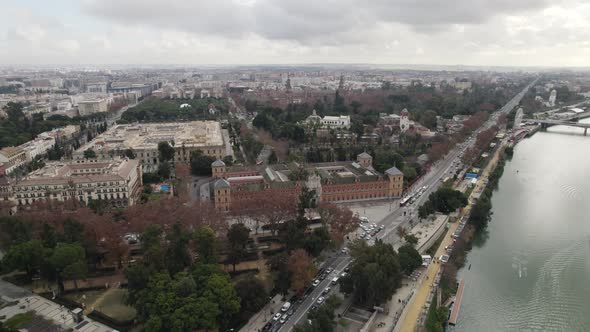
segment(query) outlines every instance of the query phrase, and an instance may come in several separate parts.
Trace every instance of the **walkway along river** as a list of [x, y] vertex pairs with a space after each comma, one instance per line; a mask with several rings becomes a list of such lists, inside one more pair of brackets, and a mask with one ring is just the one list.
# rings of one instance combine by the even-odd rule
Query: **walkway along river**
[[[493, 213], [487, 229], [468, 254], [466, 264], [457, 277], [466, 280], [460, 316], [455, 331], [590, 331], [590, 136], [583, 136], [583, 129], [556, 126], [522, 141], [515, 147], [513, 160], [507, 162], [499, 186], [492, 199]], [[582, 121], [590, 124], [590, 118]]]

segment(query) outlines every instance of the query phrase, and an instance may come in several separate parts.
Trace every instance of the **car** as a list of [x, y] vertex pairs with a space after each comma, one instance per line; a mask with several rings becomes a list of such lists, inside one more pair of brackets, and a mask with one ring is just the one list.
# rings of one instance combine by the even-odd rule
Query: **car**
[[267, 322], [269, 323], [266, 323], [262, 329], [263, 332], [269, 331], [272, 327], [272, 323], [271, 322]]
[[350, 271], [350, 267], [348, 265], [344, 270], [345, 272], [349, 272]]
[[360, 237], [363, 238], [367, 235], [366, 234], [364, 231], [363, 233], [361, 233]]
[[330, 293], [328, 292], [332, 289], [330, 287], [326, 287], [323, 291], [322, 294], [324, 295], [328, 293]]
[[291, 308], [290, 310], [285, 313], [289, 316], [292, 316], [294, 312], [293, 308], [292, 310]]
[[289, 310], [291, 306], [291, 303], [289, 302], [285, 302], [282, 307], [281, 310], [283, 312], [285, 312]]
[[359, 220], [363, 223], [369, 223], [369, 219], [367, 217], [363, 216], [359, 217]]
[[276, 313], [273, 317], [273, 320], [276, 321], [277, 321], [281, 318], [282, 314], [279, 312], [280, 313]]
[[328, 274], [325, 273], [321, 274], [319, 278], [320, 280], [324, 280], [327, 276], [327, 275]]
[[282, 324], [286, 322], [288, 320], [289, 316], [286, 314], [284, 314], [280, 319], [279, 323], [280, 322]]
[[348, 253], [348, 250], [350, 250], [346, 247], [345, 247], [341, 249], [341, 252], [344, 254]]
[[313, 304], [310, 309], [311, 310], [315, 310], [319, 307], [315, 304]]
[[315, 287], [317, 287], [320, 283], [320, 281], [321, 280], [318, 279], [314, 280], [314, 281], [312, 285]]
[[340, 275], [341, 279], [343, 277], [345, 277], [347, 276], [347, 272], [342, 272]]
[[384, 229], [384, 225], [379, 225], [379, 230], [380, 230]]
[[325, 298], [321, 296], [317, 299], [316, 303], [319, 305], [323, 303], [325, 299]]
[[327, 274], [331, 273], [334, 269], [332, 267], [328, 267], [330, 268], [327, 268], [326, 272]]
[[377, 226], [377, 224], [373, 223], [371, 226], [374, 228], [378, 227]]
[[449, 259], [449, 255], [441, 255], [439, 259], [442, 263], [447, 263]]

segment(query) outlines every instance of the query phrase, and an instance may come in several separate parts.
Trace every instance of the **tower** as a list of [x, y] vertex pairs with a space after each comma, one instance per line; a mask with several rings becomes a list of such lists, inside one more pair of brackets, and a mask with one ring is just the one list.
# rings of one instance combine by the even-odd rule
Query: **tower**
[[363, 152], [357, 156], [357, 161], [362, 167], [367, 168], [371, 166], [372, 164], [372, 156], [369, 154], [365, 152]]
[[217, 210], [224, 212], [229, 211], [231, 204], [231, 190], [230, 185], [228, 181], [224, 179], [218, 179], [214, 184], [214, 205]]
[[406, 108], [401, 111], [400, 118], [400, 131], [402, 132], [406, 132], [410, 127], [409, 113]]
[[391, 168], [385, 171], [385, 173], [388, 179], [388, 197], [392, 198], [395, 197], [401, 197], [403, 190], [403, 174], [400, 170], [395, 167], [391, 167]]
[[226, 166], [224, 162], [218, 159], [211, 164], [213, 178], [219, 179], [224, 177], [225, 175], [226, 170]]
[[344, 76], [345, 75], [341, 74], [339, 84], [338, 90], [343, 90], [344, 88]]

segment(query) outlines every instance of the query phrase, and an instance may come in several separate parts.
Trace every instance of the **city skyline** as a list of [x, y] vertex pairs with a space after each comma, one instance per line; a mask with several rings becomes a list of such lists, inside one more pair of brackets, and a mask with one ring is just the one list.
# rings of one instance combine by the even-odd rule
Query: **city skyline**
[[453, 7], [433, 1], [412, 2], [404, 1], [363, 3], [355, 0], [290, 3], [286, 1], [252, 0], [225, 0], [213, 2], [151, 1], [89, 1], [76, 2], [64, 0], [49, 3], [27, 0], [4, 6], [0, 18], [0, 65], [84, 64], [187, 65], [297, 64], [332, 63], [493, 66], [585, 67], [590, 50], [587, 36], [590, 24], [584, 19], [590, 12], [590, 5], [578, 0], [563, 1], [558, 4], [547, 1], [462, 1], [454, 3]]

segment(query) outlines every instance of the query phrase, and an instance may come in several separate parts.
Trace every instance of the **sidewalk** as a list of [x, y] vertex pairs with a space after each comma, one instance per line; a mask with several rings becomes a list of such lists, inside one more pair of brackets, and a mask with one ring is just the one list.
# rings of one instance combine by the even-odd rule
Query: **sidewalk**
[[[411, 304], [407, 309], [407, 315], [401, 324], [400, 332], [414, 332], [426, 305], [430, 294], [437, 276], [438, 276], [441, 268], [441, 262], [430, 264], [426, 273], [428, 277], [425, 281], [421, 282], [415, 297]], [[503, 141], [493, 157], [484, 170], [480, 179], [487, 178], [498, 162], [500, 154], [505, 146], [505, 141]], [[453, 243], [451, 236], [458, 227], [460, 223], [453, 223], [447, 232], [444, 239], [438, 249], [435, 256], [438, 257], [445, 252], [444, 247]], [[470, 203], [464, 208], [462, 215], [469, 215], [472, 204], [471, 196], [472, 198], [476, 192], [483, 190], [484, 185], [481, 179], [475, 187], [469, 200]]]
[[250, 319], [246, 325], [239, 330], [245, 332], [250, 332], [261, 331], [264, 326], [267, 322], [271, 321], [274, 314], [280, 310], [283, 304], [282, 297], [280, 294], [277, 294], [272, 300], [254, 315]]

